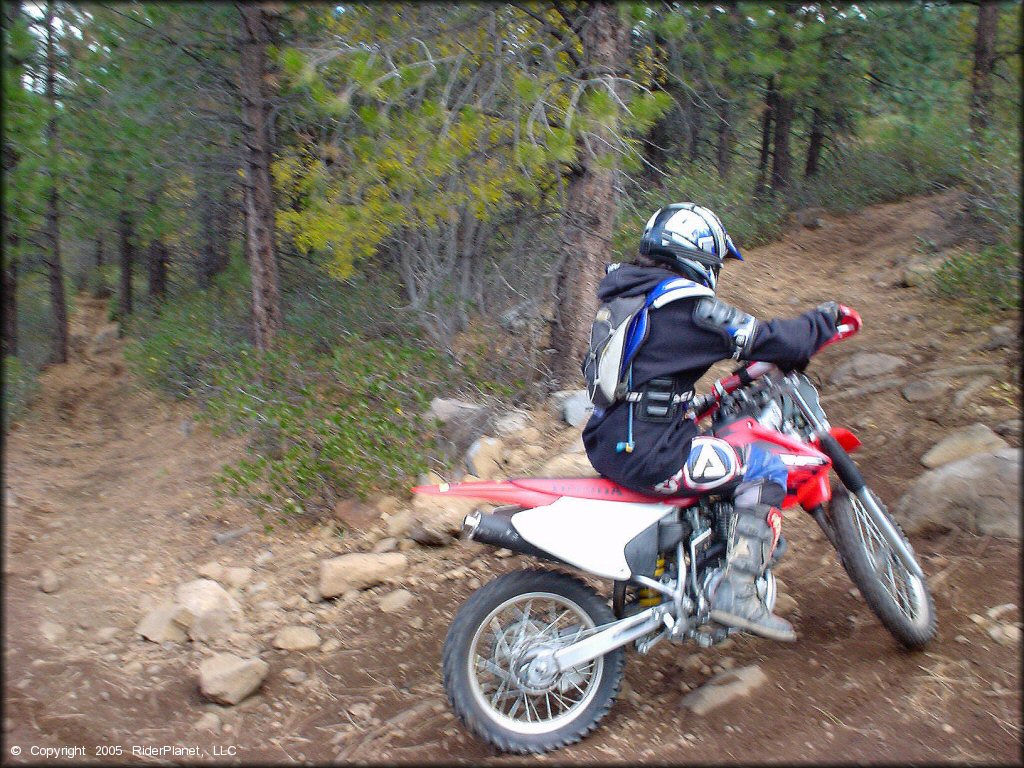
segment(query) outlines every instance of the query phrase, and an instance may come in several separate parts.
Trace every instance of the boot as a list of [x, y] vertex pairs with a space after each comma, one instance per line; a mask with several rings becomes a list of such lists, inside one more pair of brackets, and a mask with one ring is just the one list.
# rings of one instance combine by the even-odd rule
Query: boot
[[756, 590], [755, 581], [763, 572], [771, 552], [774, 534], [766, 519], [772, 508], [764, 503], [752, 507], [736, 509], [730, 521], [728, 548], [725, 568], [711, 599], [710, 619], [724, 625], [740, 628], [767, 638], [783, 641], [793, 641], [797, 638], [794, 629], [788, 621], [771, 613], [762, 601]]

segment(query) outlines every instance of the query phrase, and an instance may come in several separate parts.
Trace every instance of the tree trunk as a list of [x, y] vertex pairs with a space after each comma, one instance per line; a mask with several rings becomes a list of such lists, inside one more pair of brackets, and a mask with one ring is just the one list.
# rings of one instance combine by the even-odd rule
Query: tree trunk
[[773, 195], [777, 193], [783, 193], [790, 186], [792, 161], [790, 143], [791, 126], [794, 110], [794, 104], [792, 98], [779, 93], [776, 98], [774, 141], [771, 189]]
[[774, 76], [768, 80], [765, 96], [765, 104], [762, 119], [761, 142], [757, 177], [754, 192], [755, 197], [760, 198], [764, 196], [766, 189], [768, 163], [771, 149], [772, 131], [775, 108], [776, 96], [774, 84]]
[[732, 133], [731, 122], [732, 116], [729, 102], [723, 102], [718, 114], [718, 120], [716, 150], [716, 165], [719, 176], [724, 179], [729, 177], [731, 169], [731, 155]]
[[246, 213], [246, 251], [251, 273], [253, 305], [254, 340], [258, 349], [265, 350], [272, 346], [275, 335], [283, 325], [279, 286], [278, 264], [275, 249], [275, 211], [270, 173], [271, 143], [269, 131], [269, 106], [264, 79], [266, 72], [266, 48], [270, 41], [269, 18], [263, 6], [238, 4], [242, 32], [239, 79], [242, 102], [245, 169], [244, 193]]
[[201, 172], [198, 174], [204, 181], [199, 188], [197, 204], [199, 217], [200, 241], [197, 280], [201, 288], [208, 288], [216, 276], [224, 271], [228, 265], [228, 248], [226, 235], [228, 228], [227, 216], [223, 212], [230, 210], [230, 206], [216, 199], [211, 188], [213, 181], [208, 175]]
[[695, 105], [690, 119], [689, 148], [688, 152], [690, 162], [695, 163], [699, 161], [700, 157], [700, 143], [703, 124], [701, 113], [702, 106]]
[[[579, 165], [567, 181], [566, 206], [561, 227], [561, 247], [562, 263], [556, 287], [558, 313], [553, 341], [556, 354], [551, 370], [558, 385], [567, 388], [581, 386], [580, 364], [589, 345], [590, 328], [597, 306], [596, 289], [604, 273], [603, 264], [609, 256], [616, 208], [613, 163], [614, 154], [606, 143], [611, 137], [599, 134], [591, 143], [593, 155], [581, 146]], [[618, 8], [612, 3], [596, 2], [588, 5], [585, 20], [580, 33], [584, 63], [590, 78], [619, 74], [627, 50], [628, 31], [619, 16]]]
[[166, 244], [155, 238], [149, 245], [148, 252], [148, 295], [150, 302], [155, 304], [162, 302], [166, 295], [168, 252]]
[[991, 115], [992, 85], [992, 75], [995, 64], [995, 47], [999, 10], [999, 3], [982, 0], [978, 6], [974, 59], [971, 80], [971, 108], [969, 122], [974, 142], [979, 145], [990, 124]]
[[[9, 255], [5, 261], [2, 272], [3, 316], [2, 341], [2, 357], [18, 356], [18, 330], [17, 297], [18, 266], [17, 261], [14, 257]], [[17, 236], [9, 235], [8, 242], [16, 247], [17, 241]]]
[[813, 111], [806, 162], [804, 173], [805, 178], [814, 177], [818, 171], [821, 152], [824, 140], [824, 121], [819, 109], [814, 108]]
[[131, 181], [130, 176], [127, 181], [118, 220], [118, 224], [120, 243], [120, 276], [118, 300], [118, 320], [122, 326], [133, 311], [133, 266], [135, 258], [134, 253], [134, 237], [132, 216], [128, 208], [128, 191]]
[[57, 63], [54, 39], [54, 1], [47, 2], [44, 19], [46, 30], [46, 64], [45, 95], [50, 111], [46, 129], [49, 164], [49, 186], [44, 227], [50, 249], [45, 258], [49, 287], [53, 324], [50, 361], [56, 364], [66, 363], [68, 358], [68, 324], [64, 280], [60, 244], [60, 224], [57, 159], [60, 153], [57, 119], [56, 76]]

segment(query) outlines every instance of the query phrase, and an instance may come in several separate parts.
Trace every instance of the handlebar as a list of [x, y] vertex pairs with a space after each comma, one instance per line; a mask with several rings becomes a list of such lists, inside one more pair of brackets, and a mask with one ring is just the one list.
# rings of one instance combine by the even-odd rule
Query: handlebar
[[[691, 404], [696, 420], [709, 416], [716, 410], [724, 396], [770, 372], [779, 370], [775, 364], [758, 361], [752, 361], [731, 374], [716, 381], [708, 393], [695, 397]], [[858, 333], [864, 323], [858, 313], [848, 306], [839, 304], [840, 316], [836, 334], [816, 350], [815, 354], [831, 344], [844, 340]]]

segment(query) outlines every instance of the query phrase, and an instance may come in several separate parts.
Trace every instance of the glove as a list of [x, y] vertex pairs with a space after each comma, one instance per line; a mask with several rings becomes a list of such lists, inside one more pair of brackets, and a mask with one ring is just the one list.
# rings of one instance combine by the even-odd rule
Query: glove
[[838, 325], [839, 319], [842, 315], [841, 306], [837, 301], [829, 301], [821, 304], [816, 307], [817, 310], [832, 320], [834, 325]]

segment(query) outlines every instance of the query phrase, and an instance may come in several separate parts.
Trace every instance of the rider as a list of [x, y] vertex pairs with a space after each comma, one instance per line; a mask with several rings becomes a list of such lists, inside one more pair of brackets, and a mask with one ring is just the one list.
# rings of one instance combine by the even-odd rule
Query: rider
[[772, 639], [796, 640], [792, 624], [770, 612], [754, 585], [778, 544], [787, 469], [776, 455], [754, 444], [738, 453], [726, 442], [701, 434], [694, 420], [681, 417], [696, 382], [717, 361], [728, 359], [769, 361], [785, 369], [799, 368], [837, 332], [840, 305], [830, 301], [793, 319], [761, 321], [717, 299], [714, 294], [724, 258], [743, 259], [715, 213], [692, 203], [678, 203], [661, 208], [649, 219], [641, 239], [638, 256], [631, 264], [611, 265], [597, 292], [601, 302], [618, 297], [645, 295], [668, 278], [684, 278], [682, 285], [694, 295], [664, 304], [650, 312], [647, 337], [633, 359], [630, 396], [606, 409], [596, 408], [582, 434], [588, 457], [597, 470], [617, 483], [641, 492], [670, 495], [711, 488], [742, 477], [733, 494], [734, 512], [728, 523], [727, 561], [711, 591], [711, 618], [721, 624], [741, 628]]

